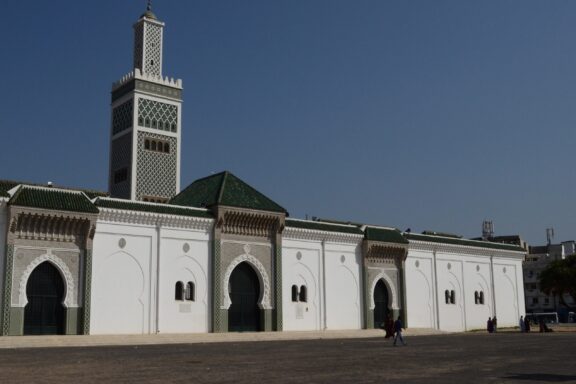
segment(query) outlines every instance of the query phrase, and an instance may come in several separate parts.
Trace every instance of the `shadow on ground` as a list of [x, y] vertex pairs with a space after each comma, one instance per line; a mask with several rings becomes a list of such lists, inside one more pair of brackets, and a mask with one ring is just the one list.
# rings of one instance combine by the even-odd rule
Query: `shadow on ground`
[[533, 373], [531, 374], [514, 374], [507, 376], [502, 377], [503, 379], [514, 380], [539, 381], [548, 382], [571, 382], [576, 381], [576, 375], [547, 374], [541, 373]]

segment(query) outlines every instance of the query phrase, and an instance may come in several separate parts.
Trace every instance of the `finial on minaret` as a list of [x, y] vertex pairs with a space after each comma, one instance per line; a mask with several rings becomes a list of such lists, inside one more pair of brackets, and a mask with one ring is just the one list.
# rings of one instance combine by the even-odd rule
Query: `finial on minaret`
[[157, 18], [156, 17], [152, 11], [152, 2], [151, 0], [147, 0], [147, 4], [146, 11], [142, 16], [142, 17], [146, 17], [150, 19], [157, 20]]

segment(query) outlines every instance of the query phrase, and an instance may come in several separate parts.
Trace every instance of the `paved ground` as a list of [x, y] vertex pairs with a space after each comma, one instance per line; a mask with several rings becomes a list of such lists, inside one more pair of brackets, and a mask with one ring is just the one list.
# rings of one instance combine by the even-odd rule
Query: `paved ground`
[[576, 333], [528, 334], [510, 332], [494, 334], [474, 333], [407, 337], [408, 347], [393, 347], [389, 341], [382, 338], [258, 341], [132, 346], [36, 348], [0, 349], [0, 383], [265, 383], [535, 383], [576, 383]]

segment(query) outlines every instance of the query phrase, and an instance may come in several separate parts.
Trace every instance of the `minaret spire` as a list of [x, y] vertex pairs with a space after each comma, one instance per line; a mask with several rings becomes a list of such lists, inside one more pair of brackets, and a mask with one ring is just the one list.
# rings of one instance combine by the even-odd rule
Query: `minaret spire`
[[150, 11], [151, 13], [152, 9], [152, 2], [153, 1], [149, 0], [147, 2], [147, 11]]

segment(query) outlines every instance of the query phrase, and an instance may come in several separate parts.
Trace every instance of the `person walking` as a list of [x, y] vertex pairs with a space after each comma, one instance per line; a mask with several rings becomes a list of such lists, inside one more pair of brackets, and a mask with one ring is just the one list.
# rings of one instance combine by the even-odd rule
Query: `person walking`
[[496, 333], [497, 331], [497, 319], [495, 315], [492, 320], [493, 326], [493, 332]]
[[404, 340], [402, 336], [402, 330], [404, 327], [400, 315], [396, 321], [395, 320], [394, 327], [395, 335], [393, 345], [396, 346], [398, 339], [399, 339], [401, 343], [405, 346], [407, 345]]
[[525, 325], [524, 330], [525, 328], [525, 332], [530, 332], [531, 328], [530, 327], [530, 320], [527, 315], [524, 320]]
[[521, 316], [519, 322], [519, 326], [521, 333], [524, 333], [525, 331], [525, 322], [523, 316]]

